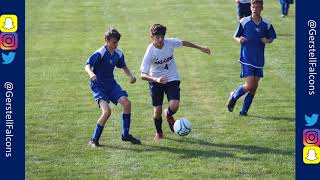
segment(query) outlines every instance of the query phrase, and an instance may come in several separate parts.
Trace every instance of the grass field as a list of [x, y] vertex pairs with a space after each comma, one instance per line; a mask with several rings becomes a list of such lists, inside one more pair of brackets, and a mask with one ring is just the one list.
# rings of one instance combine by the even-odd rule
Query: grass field
[[[263, 14], [274, 26], [278, 36], [277, 40], [266, 47], [266, 56], [265, 77], [261, 82], [248, 117], [239, 117], [238, 113], [242, 104], [241, 98], [233, 113], [229, 113], [225, 106], [229, 93], [243, 82], [239, 77], [240, 67], [237, 61], [239, 56], [239, 45], [233, 41], [232, 37], [237, 25], [235, 1], [215, 0], [156, 0], [81, 1], [71, 0], [67, 1], [57, 0], [53, 1], [29, 0], [26, 3], [26, 97], [26, 179], [292, 179], [296, 176], [294, 172], [295, 90], [295, 61], [294, 57], [295, 47], [295, 16], [294, 5], [290, 10], [290, 17], [281, 19], [279, 2], [275, 0], [266, 0]], [[186, 117], [193, 123], [192, 134], [182, 138], [170, 133], [167, 124], [164, 124], [165, 139], [155, 142], [151, 102], [146, 81], [139, 80], [132, 86], [121, 70], [116, 69], [115, 73], [116, 79], [129, 94], [133, 109], [131, 132], [142, 141], [142, 145], [138, 146], [122, 142], [120, 138], [121, 130], [121, 107], [111, 106], [112, 114], [104, 130], [100, 143], [106, 145], [100, 149], [92, 149], [87, 146], [100, 113], [96, 106], [89, 89], [88, 76], [84, 70], [84, 62], [93, 52], [103, 44], [103, 32], [110, 26], [118, 27], [123, 36], [119, 46], [125, 52], [127, 64], [135, 75], [139, 77], [139, 68], [146, 48], [150, 41], [148, 27], [154, 23], [162, 23], [168, 27], [167, 37], [177, 37], [197, 43], [209, 46], [213, 52], [211, 56], [201, 53], [197, 50], [188, 48], [176, 49], [175, 54], [181, 80], [181, 106], [175, 117]]]

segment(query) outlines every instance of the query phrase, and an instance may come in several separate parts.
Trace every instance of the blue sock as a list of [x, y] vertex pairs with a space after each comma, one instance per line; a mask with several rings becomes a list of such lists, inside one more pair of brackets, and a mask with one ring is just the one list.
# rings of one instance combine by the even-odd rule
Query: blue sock
[[244, 101], [241, 112], [243, 114], [247, 113], [252, 103], [254, 96], [253, 94], [252, 96], [252, 94], [248, 92], [244, 99]]
[[122, 136], [127, 137], [129, 136], [129, 132], [131, 119], [131, 113], [122, 113]]
[[93, 135], [91, 139], [93, 141], [99, 141], [99, 139], [102, 133], [104, 127], [97, 123], [96, 126], [95, 130], [94, 131]]
[[154, 117], [154, 121], [157, 133], [162, 133], [162, 117], [159, 118], [161, 119], [155, 119]]
[[243, 95], [246, 93], [245, 88], [244, 90], [243, 85], [240, 85], [237, 90], [233, 93], [233, 98], [235, 98], [237, 100]]
[[168, 106], [167, 110], [168, 108], [167, 114], [170, 118], [172, 116], [176, 113], [174, 112], [173, 112]]

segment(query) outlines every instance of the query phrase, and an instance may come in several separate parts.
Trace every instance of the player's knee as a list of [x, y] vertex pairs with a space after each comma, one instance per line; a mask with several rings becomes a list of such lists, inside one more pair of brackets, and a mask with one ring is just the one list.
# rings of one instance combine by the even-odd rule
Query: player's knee
[[162, 115], [162, 108], [154, 108], [154, 118], [159, 119]]
[[127, 108], [130, 108], [131, 106], [131, 101], [130, 100], [126, 98], [123, 102], [123, 106]]
[[106, 109], [102, 111], [102, 113], [103, 119], [107, 120], [111, 115], [111, 110], [110, 109]]

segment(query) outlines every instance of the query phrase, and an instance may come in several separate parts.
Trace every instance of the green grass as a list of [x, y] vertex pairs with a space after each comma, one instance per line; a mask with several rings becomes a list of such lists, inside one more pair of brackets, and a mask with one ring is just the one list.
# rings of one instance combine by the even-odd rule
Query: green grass
[[[239, 77], [239, 44], [231, 40], [237, 24], [236, 7], [233, 1], [217, 0], [188, 0], [164, 1], [146, 0], [91, 1], [61, 0], [52, 1], [28, 0], [26, 4], [26, 73], [26, 171], [27, 179], [294, 179], [294, 174], [295, 74], [294, 44], [295, 34], [294, 6], [290, 10], [290, 16], [284, 19], [280, 17], [280, 6], [278, 1], [265, 1], [263, 14], [275, 27], [279, 38], [266, 47], [266, 56], [265, 77], [261, 82], [248, 117], [239, 117], [238, 113], [242, 104], [242, 99], [238, 102], [234, 113], [229, 113], [224, 106], [230, 92], [243, 82]], [[120, 141], [121, 127], [121, 107], [112, 106], [112, 115], [105, 127], [101, 141], [104, 147], [94, 150], [87, 146], [100, 111], [96, 106], [89, 89], [88, 76], [84, 70], [84, 62], [93, 52], [103, 44], [103, 32], [111, 25], [117, 27], [123, 35], [119, 45], [125, 53], [127, 63], [134, 75], [139, 76], [139, 69], [146, 47], [150, 42], [148, 27], [154, 23], [164, 23], [168, 28], [167, 37], [177, 37], [197, 43], [208, 45], [213, 53], [211, 57], [191, 48], [176, 49], [175, 54], [181, 80], [181, 105], [176, 117], [187, 117], [193, 124], [192, 134], [182, 138], [170, 133], [168, 127], [164, 124], [165, 139], [158, 142], [153, 141], [154, 127], [152, 117], [152, 108], [146, 81], [139, 80], [132, 86], [121, 70], [115, 70], [116, 79], [129, 94], [133, 109], [131, 132], [143, 141], [140, 147]]]

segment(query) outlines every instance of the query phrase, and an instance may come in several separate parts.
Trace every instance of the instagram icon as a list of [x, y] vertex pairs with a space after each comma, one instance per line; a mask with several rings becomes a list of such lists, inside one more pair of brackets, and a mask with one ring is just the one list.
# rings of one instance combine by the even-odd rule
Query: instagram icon
[[320, 144], [320, 130], [318, 129], [305, 129], [303, 132], [303, 144], [306, 146], [319, 146]]
[[17, 49], [18, 45], [18, 37], [16, 33], [0, 33], [0, 49], [5, 50], [13, 50]]

